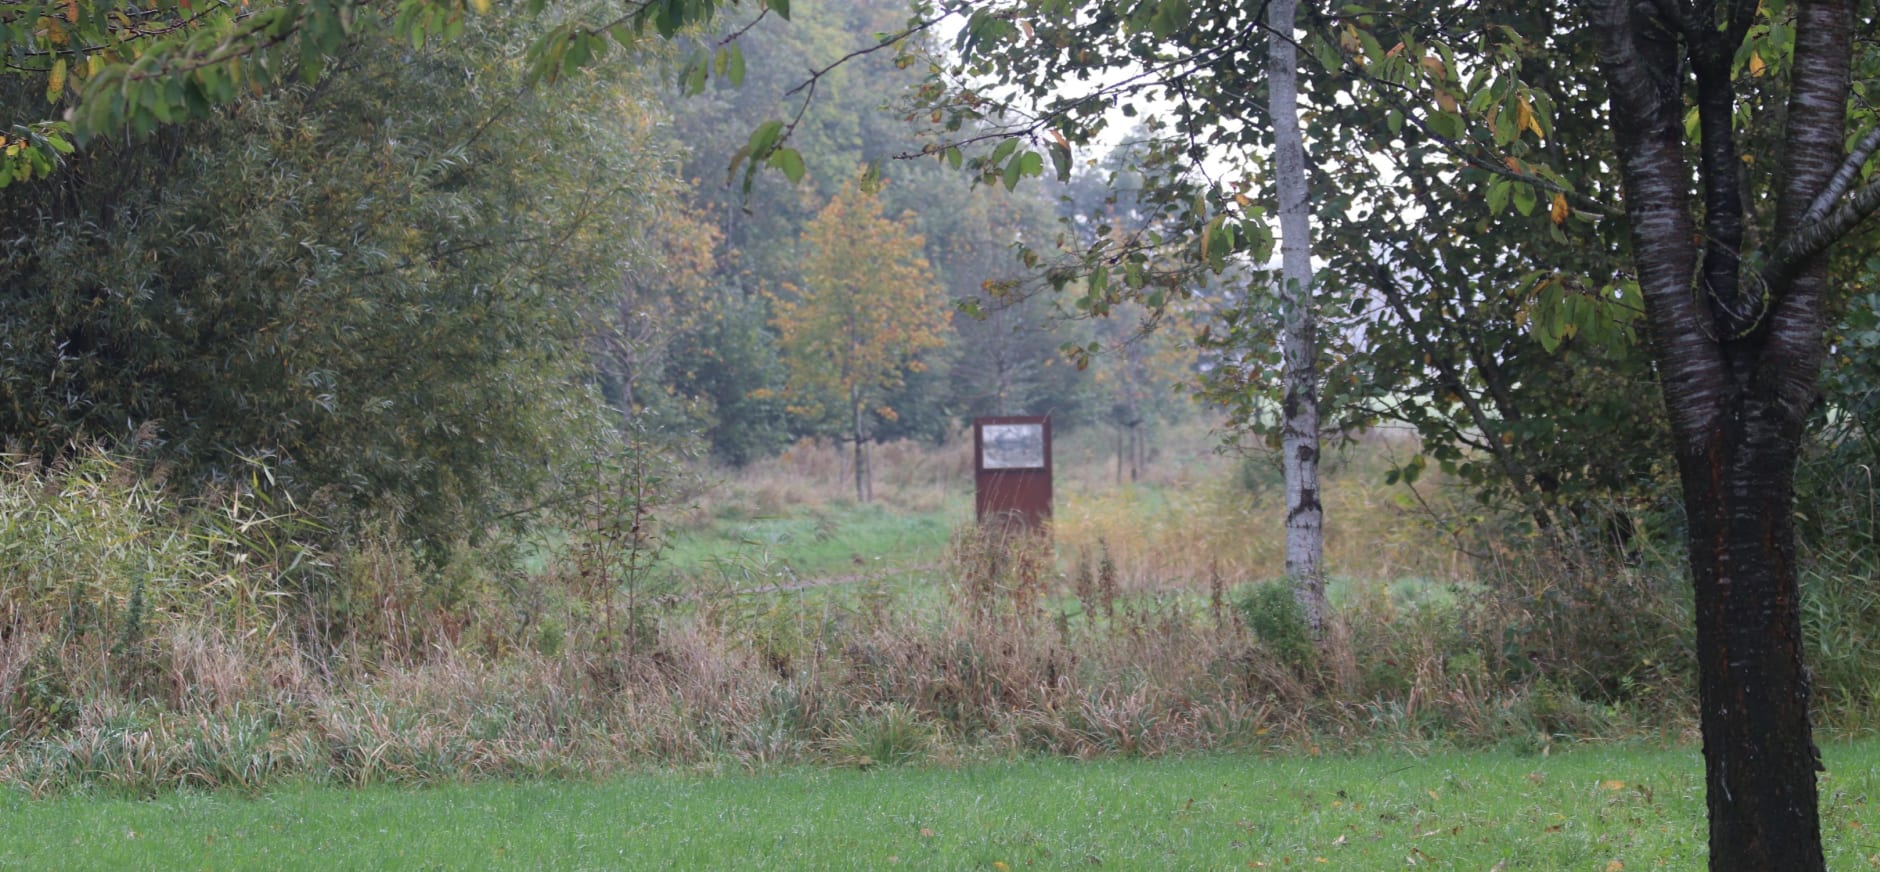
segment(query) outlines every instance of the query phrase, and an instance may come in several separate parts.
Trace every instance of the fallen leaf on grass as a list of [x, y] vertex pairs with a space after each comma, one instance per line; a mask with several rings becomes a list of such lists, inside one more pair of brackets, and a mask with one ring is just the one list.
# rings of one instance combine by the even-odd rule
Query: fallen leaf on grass
[[918, 831], [921, 838], [931, 838], [936, 835], [935, 831], [927, 827], [923, 827]]
[[1612, 860], [1605, 866], [1605, 872], [1621, 872], [1625, 867], [1621, 861], [1617, 860]]

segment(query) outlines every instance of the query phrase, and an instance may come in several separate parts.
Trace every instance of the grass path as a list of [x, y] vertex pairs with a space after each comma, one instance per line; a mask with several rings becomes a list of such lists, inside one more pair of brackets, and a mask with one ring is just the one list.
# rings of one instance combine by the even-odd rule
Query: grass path
[[[1583, 749], [1546, 758], [1497, 754], [1264, 759], [1222, 756], [1153, 761], [1025, 761], [950, 769], [794, 770], [756, 775], [650, 775], [600, 783], [561, 782], [351, 790], [305, 787], [261, 797], [179, 794], [146, 801], [83, 798], [0, 800], [1, 869], [1092, 869], [1320, 869], [1621, 870], [1702, 868], [1703, 832], [1700, 764], [1694, 750]], [[1832, 746], [1822, 794], [1831, 868], [1860, 869], [1880, 866], [1880, 742]]]

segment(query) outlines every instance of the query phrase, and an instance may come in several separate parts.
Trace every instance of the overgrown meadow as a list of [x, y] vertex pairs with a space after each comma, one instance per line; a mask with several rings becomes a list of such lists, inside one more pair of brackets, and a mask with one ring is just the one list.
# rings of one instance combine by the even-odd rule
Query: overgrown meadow
[[[877, 456], [877, 503], [846, 500], [842, 452], [807, 442], [740, 474], [671, 465], [650, 451], [617, 465], [618, 486], [567, 512], [556, 530], [462, 546], [432, 564], [389, 542], [321, 551], [296, 539], [296, 508], [268, 501], [265, 476], [220, 495], [178, 503], [130, 460], [99, 454], [52, 469], [15, 462], [0, 487], [0, 543], [21, 593], [0, 604], [0, 783], [31, 797], [78, 791], [145, 797], [179, 789], [273, 790], [286, 783], [419, 784], [493, 778], [590, 778], [643, 769], [932, 766], [1023, 757], [1149, 757], [1219, 751], [1282, 755], [1482, 748], [1538, 755], [1593, 741], [1693, 741], [1685, 593], [1676, 571], [1656, 552], [1562, 554], [1515, 537], [1444, 536], [1441, 514], [1469, 508], [1438, 481], [1386, 487], [1386, 472], [1414, 447], [1403, 437], [1374, 433], [1340, 450], [1328, 488], [1334, 621], [1323, 645], [1304, 638], [1279, 571], [1279, 508], [1262, 459], [1215, 453], [1205, 426], [1170, 431], [1135, 482], [1119, 472], [1104, 440], [1062, 444], [1056, 524], [1050, 540], [984, 538], [970, 522], [970, 466], [963, 446], [885, 445]], [[1809, 585], [1822, 721], [1842, 734], [1860, 733], [1875, 699], [1875, 604], [1858, 574], [1822, 555]]]

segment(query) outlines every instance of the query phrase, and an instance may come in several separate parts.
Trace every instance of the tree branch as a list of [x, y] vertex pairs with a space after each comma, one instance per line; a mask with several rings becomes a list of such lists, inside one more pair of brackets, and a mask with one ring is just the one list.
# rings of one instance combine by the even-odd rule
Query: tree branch
[[[1840, 206], [1791, 232], [1777, 245], [1769, 265], [1764, 271], [1764, 279], [1773, 287], [1780, 287], [1802, 263], [1824, 251], [1880, 209], [1880, 180], [1876, 180], [1848, 197]], [[1880, 141], [1880, 131], [1868, 138]], [[1822, 206], [1818, 199], [1816, 208]]]
[[1861, 168], [1880, 146], [1880, 127], [1874, 127], [1849, 153], [1827, 185], [1815, 199], [1802, 218], [1804, 226], [1817, 222], [1827, 215], [1834, 202], [1847, 192]]
[[[1512, 486], [1516, 495], [1529, 511], [1540, 529], [1551, 529], [1552, 518], [1538, 498], [1530, 471], [1497, 439], [1489, 437], [1498, 431], [1477, 398], [1468, 388], [1458, 368], [1444, 349], [1429, 342], [1423, 349], [1440, 376], [1439, 383], [1450, 390], [1463, 405], [1475, 427], [1483, 434], [1492, 457]], [[1389, 270], [1381, 266], [1377, 270], [1373, 281], [1402, 324], [1410, 325], [1416, 321]]]
[[[1477, 142], [1469, 143], [1458, 142], [1433, 130], [1424, 118], [1405, 101], [1397, 98], [1390, 90], [1395, 84], [1374, 77], [1364, 65], [1355, 61], [1348, 50], [1340, 46], [1339, 53], [1345, 60], [1345, 69], [1375, 87], [1377, 93], [1431, 141], [1438, 143], [1444, 150], [1468, 165], [1495, 175], [1562, 195], [1571, 204], [1603, 216], [1616, 218], [1625, 216], [1624, 209], [1597, 199], [1535, 174], [1518, 172], [1499, 161], [1483, 158], [1474, 152], [1498, 150]], [[1335, 46], [1339, 44], [1335, 36], [1323, 34]]]

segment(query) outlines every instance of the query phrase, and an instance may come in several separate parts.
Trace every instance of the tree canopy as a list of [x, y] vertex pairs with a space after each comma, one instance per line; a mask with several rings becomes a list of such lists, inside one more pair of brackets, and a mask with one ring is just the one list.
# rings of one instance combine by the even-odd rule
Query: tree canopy
[[775, 298], [775, 319], [784, 361], [791, 375], [786, 390], [792, 412], [853, 442], [856, 499], [869, 499], [865, 443], [875, 436], [877, 421], [893, 421], [900, 415], [888, 401], [909, 375], [926, 368], [921, 355], [944, 346], [948, 324], [939, 287], [921, 250], [922, 240], [902, 222], [884, 216], [876, 190], [857, 179], [848, 182], [805, 229], [803, 244], [807, 254], [802, 288], [786, 289]]
[[[389, 512], [415, 537], [468, 536], [544, 481], [549, 459], [567, 456], [601, 424], [583, 390], [587, 341], [626, 272], [646, 269], [658, 202], [674, 188], [672, 151], [655, 136], [658, 110], [645, 89], [594, 77], [549, 94], [522, 90], [527, 72], [502, 60], [528, 31], [514, 19], [483, 19], [453, 43], [416, 50], [377, 38], [348, 38], [316, 81], [245, 98], [235, 108], [129, 140], [98, 139], [50, 178], [6, 190], [12, 225], [0, 251], [0, 275], [15, 292], [1, 302], [0, 427], [14, 446], [50, 459], [77, 442], [141, 437], [156, 459], [189, 476], [219, 477], [265, 457], [296, 495], [353, 511]], [[11, 80], [12, 106], [44, 98]]]

